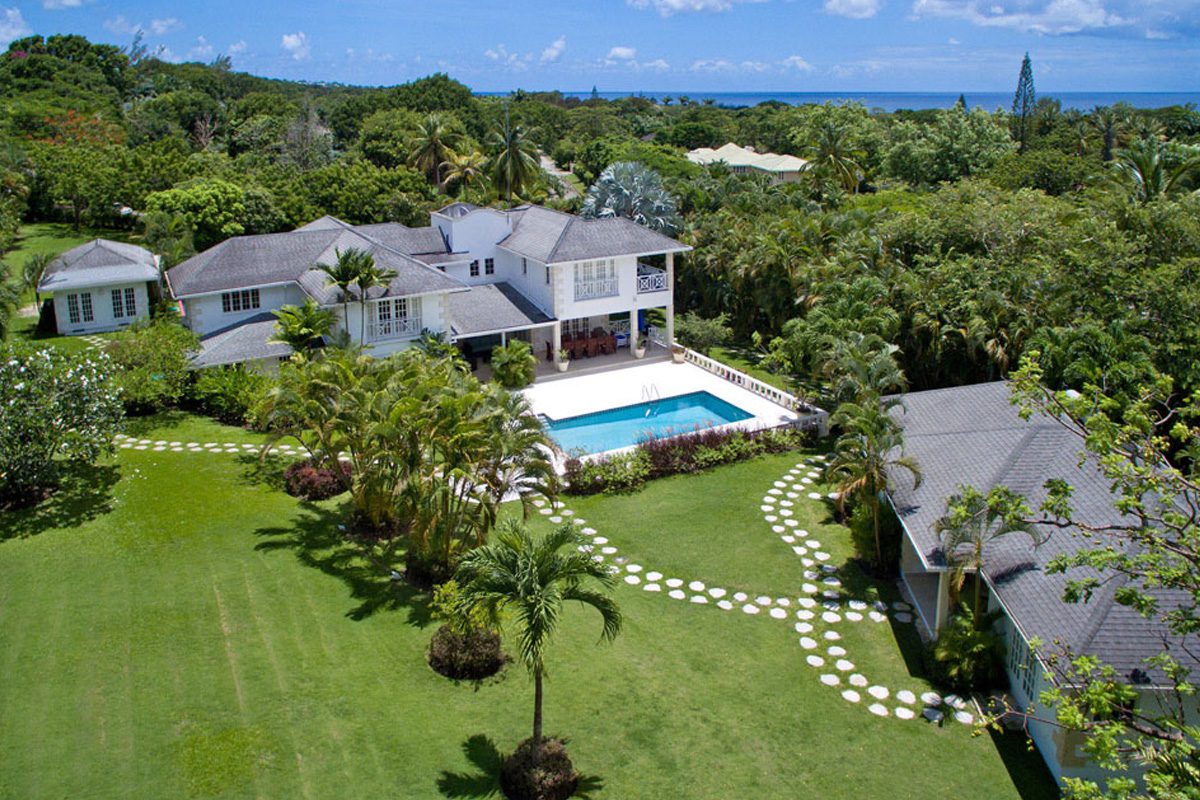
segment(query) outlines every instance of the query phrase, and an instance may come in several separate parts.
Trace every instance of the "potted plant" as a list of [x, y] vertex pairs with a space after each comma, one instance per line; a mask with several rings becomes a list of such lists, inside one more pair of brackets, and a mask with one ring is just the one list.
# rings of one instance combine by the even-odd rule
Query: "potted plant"
[[671, 353], [674, 363], [683, 363], [685, 359], [686, 348], [682, 345], [676, 343], [672, 345]]
[[564, 348], [559, 350], [557, 356], [556, 365], [559, 372], [564, 372], [568, 369], [570, 361], [570, 351]]
[[644, 334], [639, 332], [634, 337], [632, 343], [633, 354], [635, 358], [640, 359], [645, 356], [647, 343], [647, 338]]

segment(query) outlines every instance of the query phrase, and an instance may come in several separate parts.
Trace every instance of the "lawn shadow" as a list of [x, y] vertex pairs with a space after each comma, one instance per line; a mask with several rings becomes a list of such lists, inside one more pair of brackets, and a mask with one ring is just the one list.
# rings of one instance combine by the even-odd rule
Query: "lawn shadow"
[[265, 459], [257, 455], [245, 454], [238, 454], [234, 459], [243, 467], [240, 478], [243, 482], [252, 485], [261, 485], [280, 492], [286, 491], [286, 483], [285, 474], [292, 461], [270, 453]]
[[1015, 731], [999, 731], [989, 727], [988, 732], [1014, 786], [1023, 800], [1056, 800], [1061, 797], [1057, 784], [1045, 763], [1037, 752], [1033, 750], [1024, 733]]
[[109, 513], [112, 509], [112, 489], [121, 478], [121, 469], [115, 465], [68, 464], [61, 469], [59, 488], [44, 501], [31, 508], [0, 512], [0, 541], [31, 537], [48, 530], [74, 528]]
[[[903, 599], [895, 579], [876, 578], [869, 574], [864, 564], [857, 558], [852, 557], [843, 564], [838, 575], [842, 582], [845, 596], [873, 603], [878, 600], [890, 605], [893, 601]], [[930, 676], [927, 667], [924, 643], [917, 629], [915, 618], [913, 623], [900, 623], [889, 612], [887, 620], [909, 676], [928, 680]]]
[[259, 551], [293, 550], [300, 562], [342, 581], [350, 591], [351, 597], [361, 602], [345, 614], [351, 619], [357, 621], [365, 619], [380, 611], [408, 610], [408, 623], [420, 628], [428, 626], [432, 620], [428, 594], [392, 578], [386, 568], [371, 563], [363, 554], [360, 548], [346, 539], [342, 526], [343, 513], [307, 503], [304, 512], [291, 527], [274, 527], [258, 528], [254, 533], [262, 539], [254, 547]]
[[194, 416], [185, 411], [177, 409], [169, 409], [150, 414], [131, 416], [126, 416], [124, 423], [124, 433], [132, 438], [146, 438], [152, 434], [157, 438], [162, 439], [165, 432], [177, 427]]
[[[450, 798], [479, 798], [502, 797], [499, 782], [499, 775], [504, 756], [489, 737], [483, 734], [476, 734], [467, 739], [461, 746], [465, 755], [476, 771], [455, 773], [443, 771], [437, 782], [437, 787], [442, 796]], [[603, 779], [597, 776], [581, 775], [578, 787], [572, 797], [586, 799], [595, 797], [604, 787]]]

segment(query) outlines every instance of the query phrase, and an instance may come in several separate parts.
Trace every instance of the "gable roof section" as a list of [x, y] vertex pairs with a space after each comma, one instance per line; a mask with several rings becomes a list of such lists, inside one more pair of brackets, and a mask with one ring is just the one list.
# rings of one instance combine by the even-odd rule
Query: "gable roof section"
[[708, 148], [699, 148], [688, 153], [687, 158], [694, 163], [704, 165], [716, 163], [724, 163], [731, 167], [746, 167], [774, 173], [803, 171], [811, 165], [807, 160], [795, 156], [770, 153], [760, 153], [732, 143], [728, 143], [715, 150]]
[[[1094, 458], [1088, 457], [1080, 466], [1081, 441], [1056, 421], [1040, 413], [1024, 421], [1010, 401], [1009, 385], [1004, 381], [905, 394], [903, 407], [892, 411], [904, 429], [906, 454], [916, 459], [923, 472], [922, 485], [914, 490], [909, 473], [900, 469], [893, 475], [891, 497], [913, 543], [927, 563], [937, 567], [946, 563], [934, 525], [945, 512], [945, 501], [967, 483], [985, 492], [1001, 484], [1024, 495], [1033, 510], [1046, 499], [1045, 482], [1052, 477], [1066, 480], [1073, 488], [1073, 507], [1078, 520], [1093, 524], [1116, 523], [1122, 517]], [[1074, 568], [1067, 575], [1046, 573], [1045, 566], [1056, 556], [1106, 544], [1100, 536], [1085, 540], [1077, 530], [1042, 527], [1043, 544], [1037, 547], [1022, 533], [997, 538], [985, 549], [985, 577], [1014, 622], [1027, 638], [1039, 638], [1049, 646], [1057, 641], [1077, 652], [1097, 655], [1126, 675], [1136, 667], [1162, 679], [1141, 660], [1163, 649], [1164, 627], [1115, 602], [1114, 595], [1124, 582], [1110, 578], [1088, 603], [1064, 603], [1061, 598], [1068, 582], [1098, 573]], [[1166, 606], [1183, 599], [1175, 593], [1158, 593]], [[1124, 546], [1114, 539], [1108, 544]]]
[[50, 262], [38, 285], [38, 292], [48, 292], [129, 283], [140, 283], [159, 280], [157, 258], [147, 249], [134, 245], [102, 239], [95, 239], [66, 251]]
[[192, 366], [199, 368], [242, 363], [267, 358], [282, 358], [292, 353], [293, 349], [285, 343], [269, 341], [275, 331], [277, 319], [272, 313], [261, 313], [226, 328], [211, 333], [201, 339], [200, 349], [193, 358]]
[[450, 316], [454, 333], [460, 337], [506, 330], [524, 329], [554, 321], [507, 282], [494, 283], [473, 286], [469, 292], [452, 294], [449, 299]]
[[623, 217], [586, 219], [536, 206], [527, 206], [509, 211], [514, 231], [498, 245], [525, 257], [549, 264], [610, 257], [689, 251], [693, 248]]
[[463, 289], [464, 285], [425, 263], [412, 257], [414, 253], [447, 252], [440, 233], [435, 228], [413, 229], [394, 223], [355, 227], [331, 217], [323, 217], [295, 231], [280, 233], [230, 238], [185, 261], [167, 273], [174, 296], [182, 297], [293, 282], [320, 303], [329, 304], [341, 300], [336, 289], [327, 285], [325, 275], [314, 266], [335, 264], [337, 250], [355, 247], [371, 252], [379, 265], [395, 272], [396, 276], [388, 287], [373, 290], [369, 296], [401, 296]]

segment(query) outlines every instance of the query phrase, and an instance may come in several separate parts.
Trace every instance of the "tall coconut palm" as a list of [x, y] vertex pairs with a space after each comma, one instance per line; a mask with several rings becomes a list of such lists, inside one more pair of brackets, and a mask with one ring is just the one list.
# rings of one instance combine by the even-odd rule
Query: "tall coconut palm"
[[320, 308], [312, 298], [307, 298], [302, 305], [285, 305], [272, 312], [277, 318], [276, 329], [269, 340], [289, 345], [301, 359], [305, 358], [309, 350], [331, 333], [335, 318], [331, 311]]
[[890, 476], [896, 470], [907, 470], [913, 478], [914, 489], [921, 484], [922, 473], [915, 460], [903, 454], [903, 439], [900, 427], [875, 398], [866, 402], [842, 404], [830, 420], [844, 431], [835, 444], [835, 454], [827, 469], [829, 476], [837, 482], [837, 505], [843, 512], [848, 499], [867, 503], [871, 512], [874, 535], [876, 569], [885, 569], [881, 538], [881, 495], [888, 489]]
[[487, 157], [479, 151], [472, 150], [464, 153], [451, 153], [443, 164], [445, 186], [458, 185], [464, 197], [470, 197], [473, 190], [481, 190], [486, 186], [487, 178]]
[[368, 294], [371, 289], [388, 285], [396, 275], [394, 271], [379, 266], [371, 255], [367, 254], [367, 258], [363, 262], [355, 279], [354, 284], [358, 291], [361, 309], [360, 320], [360, 344], [365, 344], [365, 322], [367, 314], [367, 306]]
[[410, 164], [424, 172], [435, 186], [442, 188], [442, 168], [444, 163], [452, 157], [463, 138], [462, 134], [453, 128], [446, 116], [436, 113], [431, 113], [420, 120], [408, 143]]
[[653, 230], [672, 236], [678, 229], [680, 222], [675, 199], [666, 189], [658, 173], [646, 165], [636, 162], [616, 162], [604, 169], [587, 192], [580, 216], [592, 218], [625, 217]]
[[863, 153], [852, 146], [846, 128], [832, 121], [826, 121], [818, 127], [815, 141], [804, 148], [804, 153], [818, 173], [826, 175], [846, 191], [852, 193], [856, 192], [864, 170], [861, 164]]
[[495, 153], [492, 162], [492, 175], [495, 186], [504, 192], [507, 202], [511, 205], [513, 195], [521, 196], [541, 171], [537, 147], [528, 131], [520, 125], [514, 125], [506, 114], [500, 128], [492, 133], [490, 141]]
[[348, 248], [344, 250], [335, 249], [335, 260], [334, 264], [324, 265], [318, 264], [317, 268], [324, 272], [327, 278], [327, 283], [338, 289], [343, 308], [342, 325], [348, 328], [349, 323], [348, 312], [348, 306], [351, 295], [351, 288], [355, 283], [368, 262], [373, 263], [373, 258], [368, 252], [355, 248]]
[[988, 543], [1013, 533], [1025, 534], [1037, 547], [1044, 539], [1038, 529], [1010, 509], [1023, 508], [1015, 494], [1005, 487], [1000, 487], [993, 491], [998, 502], [971, 486], [964, 486], [947, 501], [947, 513], [934, 524], [940, 539], [943, 553], [950, 567], [951, 586], [956, 596], [960, 593], [969, 572], [975, 575], [972, 613], [973, 627], [980, 631], [985, 617], [982, 601], [982, 575]]
[[576, 602], [596, 610], [601, 615], [603, 640], [612, 641], [620, 631], [622, 619], [619, 609], [606, 590], [612, 586], [613, 578], [606, 566], [593, 560], [590, 554], [577, 550], [584, 539], [569, 523], [536, 539], [520, 521], [510, 518], [499, 524], [492, 542], [468, 553], [459, 567], [457, 579], [463, 589], [461, 602], [463, 613], [482, 613], [496, 626], [509, 614], [516, 626], [522, 660], [534, 679], [535, 689], [532, 739], [536, 746], [543, 740], [543, 680], [546, 674], [545, 659], [549, 645], [561, 622], [565, 603]]
[[1141, 139], [1128, 147], [1116, 151], [1112, 167], [1117, 183], [1123, 185], [1137, 203], [1144, 204], [1171, 194], [1181, 187], [1182, 181], [1200, 169], [1200, 158], [1190, 158], [1173, 167], [1167, 166], [1163, 143], [1153, 139]]

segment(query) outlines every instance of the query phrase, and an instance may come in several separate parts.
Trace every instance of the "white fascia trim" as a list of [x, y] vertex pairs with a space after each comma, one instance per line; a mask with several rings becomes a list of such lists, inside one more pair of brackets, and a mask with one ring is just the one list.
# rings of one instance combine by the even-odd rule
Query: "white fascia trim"
[[573, 264], [580, 263], [584, 261], [594, 261], [599, 259], [636, 258], [687, 252], [694, 250], [691, 246], [680, 244], [678, 248], [671, 248], [631, 254], [626, 253], [611, 255], [604, 255], [583, 259], [578, 259], [550, 262], [545, 262], [548, 266]]
[[450, 337], [452, 342], [462, 339], [467, 339], [493, 335], [501, 333], [509, 333], [551, 327], [556, 324], [559, 320], [552, 320], [548, 322], [529, 324], [491, 330], [458, 334], [454, 334]]
[[174, 295], [176, 300], [182, 300], [209, 296], [220, 295], [228, 293], [258, 289], [271, 288], [282, 286], [294, 285], [299, 286], [297, 281], [291, 280], [271, 283], [250, 285], [205, 292], [199, 292], [181, 295]]

